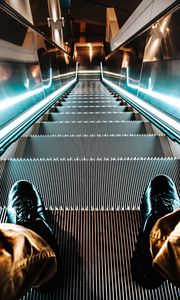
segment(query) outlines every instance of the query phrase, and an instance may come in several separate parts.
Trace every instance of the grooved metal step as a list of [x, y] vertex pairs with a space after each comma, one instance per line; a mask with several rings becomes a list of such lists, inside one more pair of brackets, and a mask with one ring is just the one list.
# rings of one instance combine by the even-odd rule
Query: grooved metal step
[[105, 86], [99, 81], [101, 80], [96, 81], [92, 81], [87, 79], [87, 80], [80, 82], [78, 82], [78, 83], [74, 88], [72, 92], [74, 93], [78, 92], [79, 93], [89, 93], [87, 92], [92, 93], [90, 92], [95, 93], [107, 93], [109, 92]]
[[87, 106], [89, 105], [84, 106], [78, 105], [80, 106], [67, 105], [69, 106], [56, 106], [56, 107], [51, 109], [52, 112], [59, 112], [57, 113], [66, 112], [70, 112], [68, 113], [75, 112], [75, 113], [78, 112], [78, 113], [89, 112], [87, 113], [92, 112], [96, 113], [98, 112], [102, 113], [103, 112], [109, 112], [107, 113], [116, 112], [114, 113], [123, 112], [132, 111], [132, 109], [127, 107], [128, 106], [117, 106], [109, 105], [105, 105]]
[[106, 90], [106, 91], [98, 89], [92, 88], [93, 89], [86, 88], [82, 89], [78, 89], [75, 91], [73, 91], [68, 95], [73, 96], [77, 96], [77, 95], [81, 97], [85, 96], [89, 97], [90, 96], [95, 96], [95, 97], [99, 96], [101, 97], [106, 96], [108, 96], [106, 97], [111, 96], [109, 97], [114, 96], [113, 94]]
[[6, 205], [9, 191], [12, 185], [18, 180], [25, 179], [33, 183], [38, 189], [42, 195], [47, 206], [69, 207], [89, 207], [108, 208], [112, 207], [117, 208], [138, 208], [144, 191], [151, 179], [159, 174], [165, 174], [171, 177], [175, 183], [178, 191], [180, 194], [180, 161], [176, 159], [144, 159], [122, 160], [89, 160], [85, 161], [75, 160], [40, 160], [36, 159], [26, 160], [14, 160], [0, 161], [1, 184], [0, 189], [0, 205]]
[[87, 101], [101, 101], [99, 102], [106, 101], [117, 101], [117, 97], [116, 99], [115, 97], [110, 95], [110, 94], [106, 96], [89, 96], [91, 95], [87, 96], [79, 96], [77, 93], [77, 96], [71, 96], [71, 95], [66, 98], [64, 98], [64, 100], [69, 102], [70, 101], [74, 101], [76, 100], [77, 102], [86, 100]]
[[[70, 124], [65, 123], [47, 122], [43, 122], [39, 124], [34, 124], [33, 133], [33, 134], [46, 135], [73, 134], [144, 134], [146, 133], [146, 129], [143, 121], [131, 121], [131, 122], [111, 123], [68, 123]], [[147, 123], [146, 125], [147, 127], [151, 124]]]
[[[44, 295], [33, 290], [23, 297], [23, 300], [33, 299], [37, 300], [62, 299], [68, 300], [72, 299], [77, 300], [97, 299], [128, 300], [136, 299], [141, 300], [149, 299], [150, 300], [172, 300], [178, 300], [180, 295], [180, 290], [166, 281], [157, 289], [147, 290], [139, 286], [132, 280], [131, 271], [131, 260], [134, 250], [137, 237], [140, 220], [140, 216], [139, 211], [87, 211], [55, 210], [56, 209], [47, 211], [47, 216], [48, 222], [53, 229], [56, 238], [59, 245], [59, 251], [61, 258], [61, 264], [58, 288], [53, 290], [51, 293]], [[2, 209], [1, 216], [1, 222], [5, 222], [5, 213]]]
[[116, 101], [112, 100], [101, 100], [103, 101], [97, 100], [90, 100], [92, 101], [85, 100], [81, 100], [75, 101], [73, 100], [69, 101], [67, 100], [60, 103], [62, 104], [59, 106], [70, 106], [68, 105], [77, 106], [90, 106], [107, 105], [112, 105], [117, 107], [122, 104], [121, 103], [121, 102]]
[[111, 94], [111, 92], [106, 89], [102, 84], [98, 86], [99, 85], [95, 84], [99, 82], [88, 82], [92, 84], [84, 84], [88, 81], [85, 82], [85, 81], [81, 83], [78, 83], [72, 91], [72, 95], [77, 93], [81, 95], [85, 94], [86, 95], [92, 94], [95, 95], [100, 95]]
[[[164, 157], [164, 155], [160, 141], [159, 136], [147, 136], [136, 135], [132, 136], [97, 136], [93, 137], [89, 136], [75, 137], [42, 136], [24, 137], [20, 138], [19, 144], [25, 145], [25, 149], [22, 155], [25, 158], [60, 158], [64, 157], [69, 158], [80, 158], [117, 157], [125, 157], [123, 158], [132, 157]], [[166, 139], [166, 137], [162, 135], [161, 139], [162, 141]]]
[[107, 121], [112, 120], [140, 120], [140, 114], [138, 113], [127, 112], [125, 113], [120, 112], [118, 113], [114, 113], [110, 112], [112, 113], [97, 113], [99, 114], [91, 113], [87, 114], [83, 113], [79, 114], [72, 114], [54, 113], [46, 114], [43, 116], [43, 120], [53, 121], [89, 121], [103, 120]]
[[95, 89], [90, 89], [92, 90], [86, 89], [88, 90], [83, 90], [81, 91], [80, 89], [75, 91], [74, 89], [68, 94], [67, 95], [67, 96], [71, 96], [73, 97], [77, 96], [77, 95], [81, 97], [85, 96], [86, 97], [90, 97], [94, 96], [97, 97], [102, 97], [107, 96], [114, 97], [114, 94], [109, 91], [106, 90], [108, 89], [103, 90], [99, 90], [99, 91]]

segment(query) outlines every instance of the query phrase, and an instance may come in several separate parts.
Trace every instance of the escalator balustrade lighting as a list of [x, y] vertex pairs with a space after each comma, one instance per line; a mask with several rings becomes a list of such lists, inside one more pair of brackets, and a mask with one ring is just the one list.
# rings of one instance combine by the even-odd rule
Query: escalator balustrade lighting
[[[43, 113], [51, 106], [52, 106], [55, 101], [57, 101], [57, 97], [63, 94], [73, 85], [74, 85], [77, 79], [77, 71], [76, 73], [76, 77], [72, 80], [51, 94], [28, 110], [5, 127], [0, 130], [0, 150], [7, 143], [7, 139], [11, 139], [12, 135], [16, 135], [16, 131], [22, 130], [24, 128], [28, 129], [27, 128], [28, 125], [31, 120], [39, 117]], [[32, 92], [31, 96], [35, 94], [32, 93], [38, 93], [41, 91], [38, 91], [45, 88], [43, 87], [16, 97], [15, 98], [17, 99], [13, 99], [13, 101], [16, 100], [16, 103], [21, 101], [27, 98], [28, 97], [24, 95], [27, 94], [30, 96], [29, 94]], [[50, 87], [50, 83], [52, 82], [52, 77], [50, 81], [45, 87], [46, 88]], [[7, 106], [10, 103], [8, 102]], [[10, 100], [12, 101], [12, 98]], [[13, 105], [15, 104], [14, 102]]]
[[155, 91], [152, 91], [151, 88], [152, 88], [150, 82], [151, 82], [151, 78], [149, 78], [149, 87], [148, 89], [140, 87], [139, 85], [135, 85], [130, 83], [129, 70], [128, 66], [126, 69], [127, 75], [127, 81], [126, 79], [127, 86], [131, 88], [139, 91], [143, 93], [159, 100], [166, 103], [171, 103], [171, 105], [175, 106], [180, 109], [179, 99], [174, 97], [165, 95], [166, 94], [159, 93]]
[[[107, 79], [103, 77], [103, 68], [101, 63], [101, 72], [102, 80], [106, 85], [110, 87], [115, 91], [125, 97], [127, 101], [128, 102], [143, 114], [144, 112], [145, 117], [150, 118], [151, 121], [155, 120], [155, 125], [157, 125], [157, 123], [161, 125], [161, 129], [166, 131], [166, 133], [169, 132], [171, 137], [172, 138], [178, 142], [180, 142], [180, 123], [175, 120], [169, 116], [153, 106], [142, 100], [136, 96], [118, 86]], [[149, 95], [152, 93], [159, 94], [157, 95], [162, 99], [163, 95], [152, 91], [147, 89], [146, 91]], [[169, 98], [169, 102], [172, 103], [172, 97], [166, 96], [166, 102], [168, 97]], [[173, 102], [177, 105], [178, 104], [175, 98]], [[131, 84], [131, 88], [136, 86]], [[139, 86], [137, 88], [140, 90]], [[128, 84], [129, 80], [127, 80]]]
[[[31, 97], [36, 95], [44, 91], [45, 90], [50, 88], [52, 84], [52, 68], [50, 68], [50, 78], [48, 84], [42, 86], [42, 87], [34, 89], [35, 90], [30, 91], [14, 97], [3, 99], [5, 100], [1, 101], [0, 111], [1, 111], [8, 108], [8, 107], [16, 105], [16, 104], [22, 102], [20, 101], [26, 100]], [[28, 88], [28, 78], [25, 84], [26, 84], [26, 88]]]

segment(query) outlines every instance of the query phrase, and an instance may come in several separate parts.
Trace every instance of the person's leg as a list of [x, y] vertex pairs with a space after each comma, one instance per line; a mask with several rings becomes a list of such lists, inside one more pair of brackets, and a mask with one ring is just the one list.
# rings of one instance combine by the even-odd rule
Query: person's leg
[[13, 224], [0, 224], [0, 300], [13, 300], [18, 299], [24, 295], [30, 288], [37, 288], [52, 278], [56, 274], [57, 264], [56, 255], [46, 241], [34, 232], [21, 226]]
[[180, 288], [180, 209], [177, 210], [166, 215], [158, 220], [155, 224], [150, 234], [150, 249], [153, 261], [153, 267], [164, 277], [168, 279]]
[[135, 247], [135, 251], [132, 260], [132, 274], [133, 278], [138, 284], [147, 288], [154, 288], [159, 286], [165, 279], [162, 275], [155, 271], [152, 265], [152, 258], [150, 250], [150, 233], [153, 227], [157, 220], [167, 214], [172, 212], [180, 207], [180, 201], [177, 193], [176, 188], [172, 180], [168, 177], [163, 175], [159, 175], [152, 180], [146, 190], [143, 197], [140, 209], [141, 211], [142, 222], [137, 242]]
[[[26, 181], [19, 181], [13, 185], [9, 193], [7, 209], [7, 222], [12, 224], [19, 225], [22, 231], [22, 225], [25, 229], [22, 234], [16, 233], [14, 236], [22, 241], [18, 244], [22, 245], [19, 250], [20, 258], [18, 264], [19, 264], [25, 253], [28, 260], [23, 272], [22, 275], [25, 274], [18, 283], [18, 293], [21, 294], [30, 287], [38, 287], [38, 290], [43, 291], [47, 291], [55, 287], [58, 276], [57, 268], [59, 264], [58, 246], [51, 229], [47, 223], [45, 215], [45, 207], [42, 199], [34, 186]], [[16, 238], [11, 245], [10, 253], [12, 253], [12, 257], [14, 257], [14, 251], [17, 251], [17, 246], [14, 250], [14, 243], [16, 246]], [[17, 274], [18, 269], [16, 265], [17, 260], [15, 259], [14, 265], [9, 265], [9, 268], [15, 269]], [[44, 280], [50, 279], [54, 275], [54, 277], [43, 285]], [[38, 255], [35, 260], [36, 250]], [[40, 244], [40, 249], [37, 251], [37, 250]], [[17, 288], [15, 284], [13, 288]], [[13, 239], [13, 232], [12, 234], [12, 241]], [[48, 251], [46, 253], [46, 246]], [[32, 254], [32, 259], [30, 254]], [[41, 277], [44, 276], [44, 279]]]

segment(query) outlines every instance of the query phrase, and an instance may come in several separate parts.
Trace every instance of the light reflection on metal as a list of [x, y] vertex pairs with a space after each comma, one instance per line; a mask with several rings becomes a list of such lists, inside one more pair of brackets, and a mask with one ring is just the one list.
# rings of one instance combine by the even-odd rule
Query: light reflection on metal
[[127, 68], [129, 64], [129, 61], [130, 57], [129, 53], [125, 52], [124, 51], [122, 63], [122, 68]]
[[63, 78], [70, 77], [76, 74], [76, 72], [74, 71], [70, 72], [64, 74], [61, 74], [53, 76], [53, 79], [58, 79]]
[[150, 115], [154, 116], [158, 118], [163, 122], [169, 126], [169, 125], [176, 131], [180, 132], [180, 123], [176, 121], [172, 118], [167, 115], [158, 109], [154, 107], [146, 102], [142, 100], [136, 96], [125, 90], [121, 88], [115, 84], [105, 78], [104, 79], [102, 67], [101, 68], [102, 72], [101, 70], [102, 78], [103, 82], [105, 83], [112, 88], [120, 93], [126, 97], [131, 100], [141, 108], [150, 113]]
[[64, 19], [61, 15], [60, 1], [58, 0], [48, 0], [48, 8], [50, 17], [48, 19], [48, 23], [49, 27], [51, 27], [52, 34], [52, 38], [57, 44], [63, 48], [64, 47], [63, 36], [63, 32], [62, 28], [64, 25]]
[[169, 30], [168, 26], [171, 20], [172, 16], [172, 14], [168, 15], [160, 21], [159, 21], [152, 25], [151, 33], [149, 39], [145, 48], [144, 57], [143, 61], [146, 62], [153, 61], [157, 61], [157, 60], [156, 56], [161, 46], [162, 40], [166, 41], [166, 40]]
[[69, 65], [69, 59], [68, 55], [64, 52], [64, 56], [66, 64]]
[[32, 67], [31, 73], [33, 78], [35, 78], [40, 75], [40, 69], [39, 65], [36, 65]]
[[7, 126], [0, 130], [0, 148], [3, 148], [13, 135], [15, 135], [17, 130], [20, 130], [24, 128], [33, 117], [38, 115], [41, 111], [51, 106], [55, 99], [61, 94], [61, 95], [67, 91], [72, 85], [74, 85], [77, 80], [78, 68], [78, 63], [76, 63], [76, 70], [75, 74], [76, 74], [75, 78], [48, 96], [44, 99], [33, 106], [9, 124]]
[[[0, 107], [0, 111], [7, 109], [7, 108], [23, 101], [44, 91], [45, 90], [50, 88], [52, 84], [52, 68], [50, 68], [50, 78], [48, 84], [44, 85], [41, 87], [37, 88], [33, 90], [22, 94], [14, 97], [8, 98], [5, 99], [0, 102], [1, 106]], [[26, 84], [27, 86], [27, 81]]]
[[[24, 113], [19, 117], [13, 121], [8, 125], [2, 129], [0, 131], [0, 139], [2, 139], [6, 137], [8, 134], [8, 136], [17, 128], [19, 128], [19, 126], [24, 126], [24, 122], [25, 122], [31, 117], [32, 117], [47, 105], [55, 98], [61, 93], [65, 92], [68, 88], [69, 88], [76, 82], [77, 78], [76, 76], [76, 78], [72, 80], [68, 83], [63, 86], [59, 89], [54, 92], [38, 103], [32, 107], [27, 111]], [[4, 146], [0, 144], [0, 148]]]
[[2, 65], [0, 65], [0, 83], [1, 81], [5, 81], [9, 80], [9, 79], [11, 75], [11, 71], [8, 67], [7, 65], [6, 68]]
[[92, 62], [93, 52], [91, 43], [88, 43], [89, 49], [89, 58], [90, 62]]
[[28, 90], [29, 86], [29, 79], [27, 78], [24, 84], [24, 85]]
[[129, 81], [129, 68], [126, 69], [127, 73], [127, 86], [133, 89], [135, 89], [145, 94], [162, 101], [163, 102], [168, 103], [166, 104], [170, 104], [174, 106], [175, 106], [180, 109], [180, 100], [177, 98], [160, 93], [154, 91], [150, 89], [143, 88], [138, 85], [131, 84]]
[[150, 76], [149, 78], [148, 83], [148, 90], [152, 90], [153, 88], [152, 84], [152, 80]]
[[118, 78], [122, 78], [122, 79], [126, 78], [126, 76], [121, 74], [116, 73], [108, 71], [104, 71], [104, 74]]
[[74, 48], [74, 57], [76, 61], [77, 59], [77, 50], [75, 46]]

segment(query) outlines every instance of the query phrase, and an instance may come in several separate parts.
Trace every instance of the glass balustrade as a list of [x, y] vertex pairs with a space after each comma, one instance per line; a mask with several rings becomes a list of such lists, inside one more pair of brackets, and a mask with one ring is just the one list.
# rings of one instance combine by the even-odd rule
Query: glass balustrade
[[134, 95], [135, 95], [146, 103], [151, 105], [169, 116], [178, 123], [180, 119], [180, 37], [180, 28], [179, 24], [180, 14], [180, 9], [179, 7], [158, 20], [145, 31], [137, 36], [132, 40], [106, 57], [103, 63], [103, 77], [114, 83], [124, 90], [129, 92]]

